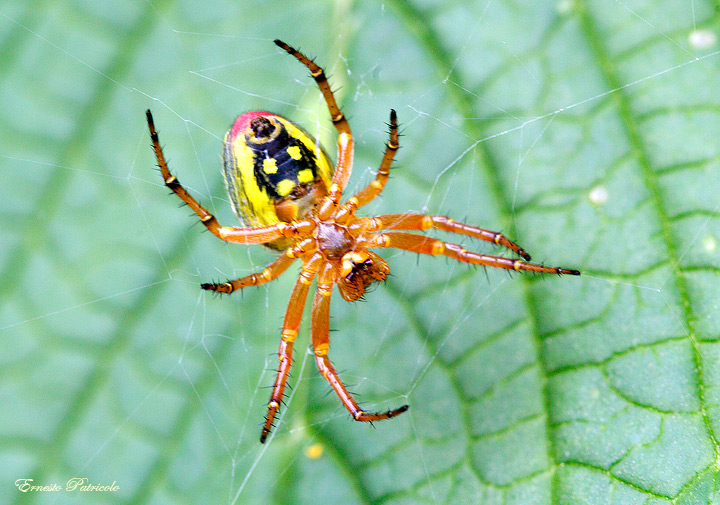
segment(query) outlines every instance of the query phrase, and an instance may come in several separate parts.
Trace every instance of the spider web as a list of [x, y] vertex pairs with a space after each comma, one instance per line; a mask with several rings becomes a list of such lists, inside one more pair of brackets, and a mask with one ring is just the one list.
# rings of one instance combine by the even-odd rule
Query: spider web
[[[5, 72], [0, 140], [3, 222], [1, 339], [3, 351], [3, 440], [0, 500], [4, 503], [126, 502], [259, 503], [454, 503], [661, 503], [693, 493], [711, 500], [717, 451], [717, 352], [718, 126], [717, 19], [712, 4], [697, 2], [516, 3], [495, 0], [476, 5], [305, 3], [281, 13], [274, 6], [152, 2], [125, 5], [1, 4]], [[166, 192], [153, 166], [142, 110], [152, 108], [171, 168], [186, 188], [225, 224], [235, 224], [220, 178], [219, 142], [237, 113], [264, 108], [289, 116], [332, 148], [335, 136], [319, 93], [303, 67], [271, 45], [276, 36], [300, 47], [326, 68], [352, 126], [358, 149], [347, 195], [367, 184], [380, 161], [390, 107], [399, 111], [403, 145], [384, 194], [364, 210], [365, 215], [409, 211], [443, 214], [507, 233], [542, 263], [582, 269], [582, 279], [514, 275], [396, 251], [383, 251], [393, 276], [355, 305], [334, 298], [331, 313], [331, 357], [345, 382], [368, 409], [386, 410], [409, 402], [411, 410], [399, 418], [370, 426], [353, 423], [316, 369], [309, 353], [309, 310], [296, 347], [290, 390], [272, 439], [264, 446], [257, 441], [277, 360], [279, 330], [297, 267], [267, 285], [220, 299], [198, 291], [200, 282], [237, 278], [262, 269], [274, 256], [264, 249], [220, 243]], [[21, 493], [14, 484], [18, 478], [63, 485], [74, 476], [98, 485], [118, 483], [118, 491]], [[434, 233], [474, 250], [503, 253], [478, 241]]]

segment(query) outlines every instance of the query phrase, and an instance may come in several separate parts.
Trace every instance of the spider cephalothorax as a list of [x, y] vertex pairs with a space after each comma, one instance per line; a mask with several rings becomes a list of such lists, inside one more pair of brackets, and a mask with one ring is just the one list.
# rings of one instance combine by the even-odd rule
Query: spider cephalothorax
[[[351, 173], [353, 154], [353, 138], [347, 121], [338, 107], [322, 69], [304, 55], [277, 39], [276, 44], [295, 57], [309, 69], [325, 100], [333, 123], [338, 132], [338, 161], [334, 168], [322, 148], [311, 136], [283, 117], [264, 111], [249, 112], [239, 116], [225, 137], [224, 172], [226, 186], [235, 211], [245, 227], [224, 227], [184, 189], [168, 169], [150, 111], [147, 117], [153, 147], [165, 184], [195, 212], [209, 231], [227, 242], [264, 245], [284, 252], [261, 272], [219, 284], [201, 284], [203, 289], [226, 293], [273, 280], [283, 273], [296, 258], [302, 261], [302, 269], [293, 289], [282, 326], [278, 368], [260, 441], [266, 440], [282, 400], [292, 360], [292, 352], [311, 282], [317, 275], [317, 287], [313, 303], [311, 331], [316, 364], [353, 418], [358, 421], [374, 421], [391, 418], [407, 410], [407, 405], [382, 413], [368, 413], [361, 409], [340, 380], [329, 359], [329, 311], [332, 288], [336, 284], [342, 297], [350, 302], [359, 299], [371, 284], [385, 279], [389, 272], [389, 265], [370, 248], [394, 248], [430, 255], [443, 255], [462, 262], [514, 270], [579, 275], [579, 271], [529, 263], [530, 255], [501, 234], [452, 220], [446, 217], [411, 213], [359, 217], [354, 213], [381, 193], [387, 181], [390, 167], [398, 147], [398, 131], [395, 110], [390, 113], [390, 137], [375, 180], [341, 205], [341, 199]], [[422, 235], [399, 231], [436, 229], [474, 237], [508, 248], [523, 259], [511, 259], [468, 251], [461, 246]]]

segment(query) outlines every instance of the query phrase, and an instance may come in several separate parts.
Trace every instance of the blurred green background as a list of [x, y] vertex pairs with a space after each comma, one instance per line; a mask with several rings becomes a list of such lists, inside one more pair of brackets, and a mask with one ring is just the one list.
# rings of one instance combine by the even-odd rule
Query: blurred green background
[[[642, 504], [716, 503], [720, 380], [718, 242], [720, 235], [720, 73], [716, 1], [353, 2], [47, 1], [0, 1], [0, 503], [283, 503]], [[584, 278], [508, 274], [395, 251], [383, 251], [394, 275], [357, 304], [333, 299], [331, 356], [342, 377], [369, 410], [411, 404], [408, 414], [370, 426], [353, 422], [313, 366], [308, 323], [297, 341], [291, 393], [273, 438], [264, 447], [257, 442], [276, 365], [279, 330], [297, 267], [272, 284], [220, 299], [200, 290], [199, 283], [248, 275], [274, 258], [268, 250], [219, 242], [163, 186], [150, 147], [143, 111], [151, 107], [171, 168], [187, 188], [226, 224], [235, 225], [220, 174], [221, 139], [237, 114], [265, 108], [290, 117], [334, 150], [334, 135], [318, 91], [302, 66], [271, 44], [278, 37], [305, 51], [325, 67], [353, 129], [357, 147], [351, 192], [371, 181], [382, 154], [389, 108], [396, 108], [402, 127], [401, 149], [385, 194], [366, 208], [368, 214], [415, 211], [444, 214], [508, 234], [542, 263], [582, 269]], [[97, 485], [117, 484], [117, 491], [20, 492], [17, 479], [62, 486], [75, 476]], [[477, 241], [454, 237], [470, 249], [500, 252]]]

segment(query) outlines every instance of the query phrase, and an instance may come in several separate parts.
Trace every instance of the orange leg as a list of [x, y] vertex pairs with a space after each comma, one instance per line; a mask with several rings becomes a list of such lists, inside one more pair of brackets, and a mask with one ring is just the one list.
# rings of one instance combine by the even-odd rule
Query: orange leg
[[483, 265], [511, 270], [576, 275], [580, 275], [579, 271], [570, 269], [549, 267], [501, 257], [481, 254], [468, 251], [456, 244], [446, 242], [422, 235], [402, 232], [378, 233], [367, 243], [367, 247], [397, 248], [423, 254], [436, 255], [441, 254], [462, 262]]
[[373, 223], [367, 229], [371, 231], [378, 231], [383, 229], [396, 230], [426, 230], [432, 228], [454, 233], [462, 234], [503, 246], [513, 251], [527, 261], [531, 259], [530, 255], [520, 247], [508, 239], [501, 233], [487, 230], [453, 220], [444, 216], [434, 216], [422, 214], [407, 214], [388, 214], [365, 219]]
[[337, 165], [329, 192], [330, 200], [336, 204], [338, 203], [350, 177], [353, 159], [353, 140], [348, 122], [338, 105], [322, 68], [316, 64], [302, 53], [285, 43], [277, 39], [273, 42], [302, 63], [309, 69], [325, 100], [333, 123], [338, 132], [338, 144]]
[[390, 138], [386, 145], [386, 149], [375, 179], [370, 184], [348, 200], [345, 205], [352, 211], [367, 204], [382, 192], [388, 179], [391, 165], [395, 155], [399, 147], [399, 141], [397, 125], [397, 118], [395, 110], [391, 110], [389, 128], [390, 126]]
[[292, 292], [282, 327], [281, 340], [278, 352], [279, 366], [268, 406], [268, 411], [260, 439], [261, 443], [265, 442], [270, 431], [273, 426], [273, 422], [282, 401], [286, 384], [292, 361], [293, 344], [298, 334], [308, 290], [318, 268], [318, 264], [322, 258], [318, 253], [305, 263]]
[[171, 174], [167, 165], [159, 140], [151, 112], [147, 109], [146, 113], [152, 144], [165, 185], [171, 190], [198, 215], [202, 223], [215, 235], [223, 240], [230, 242], [249, 244], [267, 243], [281, 237], [295, 236], [315, 226], [311, 223], [304, 221], [296, 223], [280, 223], [266, 227], [250, 228], [225, 227], [220, 225], [215, 217], [193, 198], [182, 186], [176, 177]]
[[214, 284], [206, 283], [200, 285], [202, 289], [223, 293], [230, 293], [248, 286], [257, 286], [268, 282], [278, 277], [293, 263], [294, 259], [284, 254], [270, 264], [260, 273], [254, 273], [248, 276], [235, 280], [230, 281], [220, 284]]
[[408, 410], [408, 405], [383, 413], [367, 413], [362, 410], [342, 383], [328, 357], [329, 345], [329, 313], [331, 293], [334, 282], [334, 270], [332, 264], [327, 264], [319, 276], [317, 291], [314, 298], [312, 312], [312, 342], [317, 366], [324, 377], [329, 383], [351, 415], [356, 421], [369, 422], [392, 418]]

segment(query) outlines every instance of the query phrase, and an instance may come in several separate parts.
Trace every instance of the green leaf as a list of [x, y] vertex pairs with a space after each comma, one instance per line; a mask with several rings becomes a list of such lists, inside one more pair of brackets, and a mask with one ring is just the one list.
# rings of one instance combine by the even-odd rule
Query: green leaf
[[[0, 178], [0, 300], [0, 503], [286, 503], [683, 504], [720, 502], [717, 495], [720, 412], [719, 279], [720, 197], [720, 84], [717, 4], [702, 1], [414, 2], [159, 2], [3, 2], [0, 6]], [[390, 107], [396, 109], [402, 125], [401, 150], [384, 194], [364, 210], [368, 215], [408, 211], [443, 214], [507, 234], [543, 263], [583, 270], [582, 278], [510, 274], [392, 250], [383, 251], [393, 276], [357, 304], [333, 299], [331, 356], [343, 379], [367, 410], [385, 410], [409, 403], [409, 413], [371, 426], [353, 422], [313, 365], [308, 308], [296, 347], [291, 390], [272, 438], [263, 446], [258, 439], [277, 360], [279, 331], [297, 268], [268, 285], [218, 299], [200, 291], [198, 284], [257, 272], [274, 257], [267, 249], [221, 243], [165, 189], [154, 165], [143, 111], [151, 107], [171, 168], [188, 190], [228, 225], [236, 225], [220, 176], [221, 137], [237, 115], [247, 110], [269, 109], [292, 118], [334, 150], [335, 136], [319, 92], [303, 67], [271, 44], [276, 37], [298, 47], [327, 69], [357, 142], [349, 194], [371, 181], [382, 155]], [[492, 255], [501, 251], [478, 241], [437, 233], [440, 237]], [[65, 490], [73, 477], [116, 490]], [[21, 492], [19, 478], [61, 490]]]

